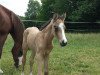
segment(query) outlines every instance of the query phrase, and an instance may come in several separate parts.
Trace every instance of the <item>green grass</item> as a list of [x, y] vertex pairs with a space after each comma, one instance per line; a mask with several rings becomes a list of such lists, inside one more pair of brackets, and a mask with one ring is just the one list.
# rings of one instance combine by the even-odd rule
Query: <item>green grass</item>
[[[97, 33], [85, 34], [79, 34], [81, 33], [75, 34], [70, 33], [66, 34], [66, 35], [68, 39], [68, 45], [66, 47], [62, 48], [60, 46], [57, 40], [55, 38], [54, 41], [54, 48], [51, 53], [50, 55], [49, 66], [49, 75], [100, 75], [100, 33], [96, 34]], [[16, 69], [13, 65], [13, 60], [11, 52], [11, 49], [13, 45], [13, 40], [12, 42], [11, 36], [9, 36], [6, 42], [4, 47], [2, 56], [1, 67], [4, 72], [4, 74], [2, 75], [21, 75], [21, 67], [18, 69]], [[29, 61], [30, 51], [29, 51], [27, 56], [27, 60], [25, 68], [25, 75], [29, 75]], [[35, 62], [34, 66], [35, 70], [34, 68], [34, 75], [38, 74], [37, 73], [37, 65]]]

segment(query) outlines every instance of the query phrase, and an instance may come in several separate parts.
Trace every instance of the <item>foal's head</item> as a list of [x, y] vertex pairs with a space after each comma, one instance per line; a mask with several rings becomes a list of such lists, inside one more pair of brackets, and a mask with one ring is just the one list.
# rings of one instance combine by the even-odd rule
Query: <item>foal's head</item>
[[61, 15], [55, 14], [54, 15], [52, 21], [52, 30], [54, 34], [57, 38], [59, 41], [61, 46], [66, 46], [67, 44], [67, 40], [65, 34], [65, 28], [64, 21], [66, 17], [66, 14]]

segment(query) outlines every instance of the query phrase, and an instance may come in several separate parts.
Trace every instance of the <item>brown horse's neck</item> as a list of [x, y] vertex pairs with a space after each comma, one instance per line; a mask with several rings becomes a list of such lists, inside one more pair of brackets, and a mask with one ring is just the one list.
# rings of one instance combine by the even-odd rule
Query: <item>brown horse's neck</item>
[[41, 31], [44, 33], [44, 37], [47, 41], [47, 42], [51, 44], [54, 37], [54, 35], [52, 31], [52, 24], [49, 24], [49, 25]]

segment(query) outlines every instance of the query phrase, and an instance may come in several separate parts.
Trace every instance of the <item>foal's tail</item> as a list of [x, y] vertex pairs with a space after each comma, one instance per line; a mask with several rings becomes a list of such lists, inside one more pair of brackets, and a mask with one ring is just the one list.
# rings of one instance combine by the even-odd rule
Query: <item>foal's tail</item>
[[[23, 38], [22, 47], [22, 54], [20, 58], [19, 56], [19, 65], [20, 65], [24, 62], [26, 62], [26, 55], [28, 48], [27, 41], [28, 31], [26, 29], [23, 34]], [[20, 53], [21, 53], [21, 52], [20, 51]]]
[[23, 34], [23, 40], [22, 47], [23, 51], [25, 49], [27, 49], [28, 45], [27, 47], [27, 42], [28, 30], [26, 29]]
[[27, 29], [26, 29], [23, 34], [23, 41], [22, 46], [23, 52], [23, 56], [26, 55], [28, 48], [27, 38], [29, 33]]

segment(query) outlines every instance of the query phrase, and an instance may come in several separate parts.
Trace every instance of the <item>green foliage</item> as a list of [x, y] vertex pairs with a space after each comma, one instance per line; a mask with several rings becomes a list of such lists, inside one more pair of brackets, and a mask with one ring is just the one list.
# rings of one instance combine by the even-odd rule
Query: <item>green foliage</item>
[[[40, 7], [40, 3], [39, 5], [38, 1], [34, 0], [29, 0], [27, 12], [25, 14], [25, 19], [28, 20], [36, 20], [38, 15], [39, 15]], [[33, 22], [26, 22], [25, 25], [26, 27], [31, 26], [35, 25], [34, 24]]]
[[[26, 13], [25, 14], [25, 19], [27, 20], [31, 19], [32, 21], [32, 19], [37, 20], [48, 20], [53, 17], [51, 16], [53, 15], [52, 12], [59, 13], [61, 14], [66, 12], [67, 15], [66, 20], [69, 21], [84, 21], [89, 22], [87, 21], [92, 22], [100, 21], [100, 16], [99, 18], [100, 14], [100, 9], [99, 11], [100, 7], [100, 0], [41, 0], [42, 4], [41, 6], [36, 0], [29, 0], [28, 8]], [[26, 27], [31, 26], [36, 25], [36, 24], [32, 22], [29, 22], [24, 24], [28, 26]]]
[[95, 1], [94, 2], [92, 1], [93, 2], [86, 0], [84, 1], [77, 2], [77, 5], [79, 5], [77, 9], [72, 12], [71, 16], [68, 17], [73, 21], [96, 21], [96, 14], [95, 10], [96, 12]]
[[[54, 8], [54, 12], [60, 13], [60, 14], [65, 12], [69, 10], [70, 9], [71, 5], [71, 4], [72, 3], [67, 0], [55, 0], [55, 3], [53, 7]], [[69, 11], [69, 12], [70, 12], [71, 11]]]
[[51, 18], [52, 17], [52, 13], [55, 0], [41, 0], [42, 4], [39, 17], [40, 20], [47, 20]]
[[29, 0], [28, 8], [26, 14], [25, 12], [26, 19], [36, 19], [38, 14], [39, 14], [40, 7], [40, 3], [39, 5], [38, 1], [33, 0]]
[[100, 0], [95, 0], [96, 2], [95, 6], [96, 8], [96, 17], [97, 21], [100, 21]]
[[62, 13], [66, 12], [67, 14], [67, 19], [65, 20], [76, 21], [93, 21], [91, 22], [95, 21], [94, 22], [98, 20], [99, 19], [100, 19], [98, 16], [99, 16], [100, 10], [99, 11], [100, 7], [100, 1], [98, 0], [42, 0], [42, 5], [40, 13], [41, 11], [41, 13], [39, 17], [40, 17], [40, 19], [44, 20], [48, 20], [51, 16], [52, 18], [52, 12]]

